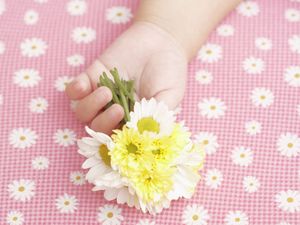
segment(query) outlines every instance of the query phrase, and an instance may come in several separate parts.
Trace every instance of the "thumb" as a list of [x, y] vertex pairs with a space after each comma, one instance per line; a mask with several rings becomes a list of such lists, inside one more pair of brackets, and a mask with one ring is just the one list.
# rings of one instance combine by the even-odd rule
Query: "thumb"
[[164, 90], [156, 94], [154, 97], [157, 101], [161, 101], [165, 103], [169, 108], [169, 109], [173, 110], [179, 105], [183, 98], [184, 94], [182, 90], [172, 89], [168, 89], [170, 90]]

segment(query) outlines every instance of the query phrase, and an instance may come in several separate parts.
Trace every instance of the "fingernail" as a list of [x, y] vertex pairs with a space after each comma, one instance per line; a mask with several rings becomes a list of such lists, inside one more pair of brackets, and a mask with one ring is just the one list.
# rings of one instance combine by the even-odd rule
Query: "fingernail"
[[85, 89], [86, 87], [85, 82], [84, 82], [80, 79], [76, 78], [71, 82], [73, 83], [71, 83], [75, 90], [80, 91], [86, 90]]

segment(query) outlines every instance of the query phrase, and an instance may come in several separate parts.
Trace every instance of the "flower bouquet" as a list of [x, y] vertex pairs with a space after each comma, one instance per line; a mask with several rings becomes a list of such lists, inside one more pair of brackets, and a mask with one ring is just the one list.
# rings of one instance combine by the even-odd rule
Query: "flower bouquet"
[[107, 107], [115, 103], [119, 104], [124, 108], [125, 116], [119, 129], [114, 130], [111, 136], [99, 132], [95, 132], [86, 126], [86, 131], [91, 137], [84, 137], [78, 140], [79, 153], [87, 158], [81, 167], [89, 170], [86, 175], [86, 180], [94, 185], [93, 191], [103, 190], [105, 200], [115, 200], [120, 204], [126, 204], [131, 207], [135, 207], [143, 211], [153, 214], [161, 212], [163, 208], [169, 208], [171, 200], [176, 200], [180, 198], [190, 198], [193, 194], [200, 178], [199, 171], [203, 166], [204, 160], [204, 151], [202, 147], [194, 143], [191, 139], [191, 134], [182, 122], [176, 122], [175, 113], [169, 109], [163, 102], [158, 102], [153, 98], [149, 100], [143, 99], [140, 101], [135, 101], [134, 96], [134, 81], [127, 81], [120, 79], [117, 69], [110, 71], [110, 79], [107, 74], [103, 73], [99, 80], [99, 86], [107, 86], [112, 92], [113, 96], [112, 100]]

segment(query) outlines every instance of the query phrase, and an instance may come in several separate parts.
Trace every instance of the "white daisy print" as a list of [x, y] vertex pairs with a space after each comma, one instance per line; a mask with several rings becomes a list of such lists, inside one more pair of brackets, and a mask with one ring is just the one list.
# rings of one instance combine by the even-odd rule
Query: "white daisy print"
[[87, 2], [86, 4], [85, 0], [70, 0], [67, 4], [67, 11], [70, 15], [75, 16], [79, 16], [85, 14], [87, 10]]
[[7, 224], [12, 225], [22, 225], [25, 221], [23, 213], [22, 213], [18, 211], [11, 211], [7, 214], [6, 219]]
[[285, 82], [289, 83], [287, 84], [293, 87], [300, 87], [300, 66], [291, 66], [287, 68], [284, 73], [284, 78]]
[[228, 225], [249, 225], [248, 217], [247, 214], [241, 211], [229, 211], [225, 217], [225, 224]]
[[259, 58], [249, 57], [250, 58], [246, 58], [243, 62], [243, 68], [246, 73], [251, 74], [260, 74], [264, 71], [265, 65], [265, 64], [263, 60]]
[[29, 104], [29, 108], [31, 112], [39, 114], [43, 113], [47, 110], [48, 106], [48, 103], [46, 99], [41, 97], [39, 97], [37, 98], [31, 99], [30, 103]]
[[260, 38], [256, 38], [255, 41], [255, 45], [258, 49], [263, 50], [270, 50], [272, 47], [272, 41], [270, 39], [263, 37], [258, 37]]
[[0, 55], [4, 54], [5, 50], [5, 45], [3, 41], [0, 41]]
[[0, 94], [0, 106], [3, 105], [3, 96], [4, 95]]
[[279, 208], [284, 211], [291, 213], [295, 213], [300, 212], [300, 192], [295, 190], [289, 190], [285, 191], [282, 191], [277, 194], [275, 198], [278, 208]]
[[58, 77], [55, 81], [55, 86], [56, 90], [60, 92], [64, 92], [67, 85], [68, 84], [74, 79], [73, 77], [65, 76], [62, 76]]
[[215, 134], [208, 132], [200, 132], [195, 136], [196, 142], [200, 144], [204, 149], [206, 154], [210, 155], [215, 153], [217, 150], [219, 146], [218, 142], [217, 141], [217, 136]]
[[67, 61], [68, 65], [75, 67], [77, 67], [83, 65], [84, 65], [85, 61], [85, 59], [82, 55], [78, 54], [73, 54], [75, 55], [72, 55], [68, 57], [67, 56]]
[[13, 82], [20, 87], [27, 88], [37, 86], [41, 79], [41, 78], [38, 71], [34, 69], [22, 69], [15, 72], [13, 78]]
[[251, 120], [253, 121], [249, 121], [245, 123], [245, 127], [246, 133], [247, 133], [252, 136], [256, 135], [260, 133], [261, 133], [262, 127], [261, 123], [257, 122], [259, 121]]
[[48, 2], [48, 0], [33, 0], [36, 2], [42, 4]]
[[81, 185], [85, 184], [85, 176], [82, 172], [76, 171], [77, 172], [72, 172], [70, 175], [70, 181], [75, 185]]
[[202, 206], [200, 205], [192, 204], [194, 205], [189, 205], [184, 209], [182, 217], [182, 223], [186, 225], [207, 225], [210, 218], [210, 217], [207, 210]]
[[61, 213], [74, 213], [76, 209], [77, 211], [78, 202], [75, 196], [72, 196], [65, 193], [64, 195], [60, 196], [56, 199], [56, 207], [59, 211]]
[[53, 139], [54, 137], [54, 142], [60, 145], [60, 146], [67, 147], [75, 144], [76, 140], [76, 136], [75, 132], [69, 129], [58, 129], [56, 133], [55, 132]]
[[299, 22], [300, 20], [300, 11], [296, 9], [293, 9], [289, 8], [291, 9], [286, 9], [285, 12], [285, 19], [290, 22]]
[[295, 157], [299, 155], [300, 153], [300, 138], [296, 135], [298, 134], [288, 133], [285, 133], [281, 134], [276, 143], [277, 149], [280, 153], [281, 155], [289, 157]]
[[225, 104], [221, 99], [217, 98], [211, 97], [212, 98], [204, 99], [200, 102], [199, 101], [198, 107], [201, 115], [209, 119], [216, 119], [221, 117], [224, 116], [226, 108], [227, 108]]
[[201, 70], [197, 71], [196, 75], [196, 79], [200, 84], [205, 85], [210, 84], [212, 82], [213, 78], [212, 74], [209, 72], [205, 70]]
[[223, 180], [223, 176], [221, 171], [217, 169], [211, 169], [206, 172], [205, 179], [205, 183], [209, 188], [216, 189], [220, 186]]
[[243, 182], [243, 186], [246, 192], [250, 193], [254, 193], [255, 192], [259, 189], [260, 185], [260, 183], [258, 179], [256, 177], [252, 176], [246, 176], [245, 178], [244, 176]]
[[197, 58], [203, 62], [206, 63], [213, 63], [219, 61], [222, 57], [222, 48], [220, 45], [208, 43], [201, 47], [201, 49], [199, 50]]
[[147, 219], [143, 219], [139, 220], [140, 221], [136, 224], [139, 225], [156, 225], [155, 221], [154, 221]]
[[262, 107], [264, 108], [268, 107], [273, 104], [274, 100], [274, 96], [270, 89], [263, 88], [257, 88], [253, 89], [250, 97], [252, 101], [253, 104], [258, 107]]
[[22, 179], [20, 180], [16, 180], [12, 182], [12, 183], [8, 185], [8, 191], [11, 199], [12, 197], [14, 200], [23, 202], [30, 201], [35, 194], [35, 185], [34, 181]]
[[292, 225], [290, 223], [283, 221], [277, 224], [278, 225]]
[[75, 27], [77, 28], [73, 29], [71, 36], [74, 42], [78, 44], [84, 43], [82, 44], [87, 44], [95, 40], [96, 38], [96, 31], [94, 29], [87, 27]]
[[219, 26], [217, 29], [217, 34], [220, 36], [226, 37], [233, 36], [234, 34], [234, 28], [233, 26], [228, 24], [226, 24]]
[[120, 225], [122, 220], [124, 219], [122, 215], [121, 216], [122, 209], [115, 205], [104, 205], [104, 206], [99, 208], [99, 211], [97, 215], [98, 221], [99, 222], [104, 225]]
[[245, 167], [249, 166], [253, 161], [253, 153], [251, 149], [243, 147], [237, 147], [232, 151], [231, 158], [232, 160], [235, 165], [237, 165]]
[[6, 1], [2, 0], [0, 2], [0, 15], [1, 15], [5, 12], [6, 8], [5, 2]]
[[18, 148], [23, 149], [28, 148], [35, 144], [38, 137], [35, 131], [34, 131], [29, 128], [17, 128], [12, 130], [9, 136], [9, 142], [14, 148]]
[[39, 16], [39, 14], [34, 10], [30, 10], [26, 11], [26, 12], [24, 16], [24, 20], [25, 24], [30, 25], [34, 25], [38, 22]]
[[106, 20], [107, 20], [114, 24], [124, 24], [130, 21], [133, 16], [130, 9], [126, 7], [120, 6], [115, 6], [117, 7], [112, 7], [107, 9], [106, 14]]
[[39, 156], [35, 158], [32, 161], [32, 168], [35, 170], [44, 170], [48, 169], [49, 165], [49, 161], [47, 157], [41, 156]]
[[237, 8], [237, 12], [241, 15], [248, 17], [252, 17], [258, 15], [258, 14], [260, 10], [258, 5], [257, 2], [248, 0], [250, 1], [244, 1], [239, 4]]
[[32, 38], [30, 39], [26, 39], [21, 43], [20, 47], [22, 55], [30, 58], [37, 57], [38, 57], [45, 54], [48, 47], [46, 43], [41, 39], [37, 38]]
[[296, 53], [300, 54], [300, 35], [294, 35], [288, 39], [288, 43], [291, 51]]

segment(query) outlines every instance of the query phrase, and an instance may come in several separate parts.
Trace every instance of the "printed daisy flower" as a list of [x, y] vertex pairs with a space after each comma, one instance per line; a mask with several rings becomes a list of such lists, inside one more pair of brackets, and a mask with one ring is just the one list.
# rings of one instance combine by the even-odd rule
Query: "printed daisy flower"
[[217, 142], [217, 136], [215, 134], [208, 132], [200, 132], [195, 136], [196, 142], [203, 146], [205, 153], [209, 155], [214, 154], [219, 146], [219, 144]]
[[272, 41], [270, 39], [262, 37], [258, 37], [260, 38], [256, 38], [255, 41], [255, 45], [258, 49], [263, 50], [270, 50], [272, 47]]
[[42, 4], [48, 2], [48, 0], [33, 0], [36, 2]]
[[32, 99], [31, 100], [29, 104], [29, 108], [31, 112], [39, 114], [43, 113], [47, 110], [48, 106], [48, 103], [46, 99], [41, 97]]
[[82, 172], [76, 171], [77, 172], [72, 172], [70, 175], [70, 181], [75, 185], [81, 185], [85, 184], [85, 176]]
[[227, 108], [225, 104], [221, 99], [212, 97], [210, 98], [203, 99], [200, 103], [199, 101], [198, 108], [199, 110], [201, 115], [209, 119], [216, 119], [221, 117], [225, 115], [225, 111]]
[[252, 163], [253, 159], [253, 153], [250, 149], [243, 147], [237, 147], [232, 151], [231, 158], [234, 164], [245, 167], [249, 166]]
[[248, 217], [247, 214], [241, 211], [230, 211], [225, 217], [225, 224], [228, 225], [249, 225]]
[[300, 66], [292, 66], [288, 67], [285, 71], [284, 75], [284, 79], [288, 84], [289, 85], [293, 87], [300, 87]]
[[198, 53], [198, 54], [197, 58], [203, 62], [206, 63], [213, 63], [219, 61], [222, 57], [222, 47], [218, 45], [209, 43], [208, 43], [201, 47], [201, 48]]
[[205, 176], [205, 182], [206, 186], [207, 186], [213, 189], [217, 189], [221, 184], [223, 180], [223, 176], [221, 171], [216, 169], [210, 169], [212, 170], [208, 170]]
[[36, 170], [43, 170], [48, 169], [49, 165], [49, 161], [47, 157], [41, 156], [37, 157], [32, 160], [32, 168]]
[[282, 191], [278, 193], [275, 197], [275, 200], [277, 204], [277, 207], [284, 211], [291, 213], [295, 213], [300, 212], [300, 192], [295, 190], [288, 190], [286, 191]]
[[19, 70], [14, 73], [13, 82], [20, 87], [24, 87], [25, 88], [37, 86], [41, 78], [38, 71], [33, 69], [22, 69], [20, 70]]
[[5, 46], [4, 42], [0, 41], [0, 55], [4, 54], [5, 50]]
[[23, 214], [24, 213], [22, 213], [18, 211], [11, 211], [7, 214], [6, 219], [7, 224], [12, 225], [22, 225], [25, 221]]
[[67, 11], [70, 15], [75, 16], [79, 16], [85, 14], [87, 10], [87, 5], [85, 1], [86, 0], [70, 0], [67, 4]]
[[139, 222], [135, 225], [156, 225], [155, 221], [152, 221], [148, 219], [143, 219], [139, 220]]
[[294, 35], [288, 39], [288, 43], [291, 51], [296, 53], [300, 54], [300, 35]]
[[74, 79], [73, 77], [65, 76], [60, 76], [62, 77], [58, 77], [55, 81], [55, 86], [56, 90], [60, 92], [64, 92], [67, 84], [69, 84]]
[[75, 144], [76, 140], [76, 136], [75, 132], [69, 129], [58, 129], [54, 135], [53, 138], [54, 138], [54, 142], [61, 146], [66, 147], [70, 146]]
[[263, 60], [259, 58], [249, 57], [250, 58], [246, 58], [243, 62], [243, 68], [246, 73], [251, 74], [260, 74], [264, 71], [265, 65], [265, 64]]
[[87, 44], [95, 40], [96, 38], [96, 31], [94, 29], [87, 27], [75, 27], [77, 28], [73, 29], [71, 36], [74, 42], [78, 44], [84, 43], [82, 44]]
[[39, 18], [39, 14], [35, 11], [33, 10], [30, 10], [26, 11], [26, 12], [24, 16], [24, 20], [25, 24], [29, 25], [33, 25], [37, 23]]
[[250, 1], [244, 1], [239, 4], [237, 8], [237, 12], [241, 15], [248, 17], [250, 17], [257, 16], [260, 10], [258, 5], [257, 2], [248, 0]]
[[292, 225], [290, 223], [283, 221], [277, 224], [278, 225]]
[[76, 209], [77, 211], [78, 202], [75, 196], [72, 196], [65, 193], [64, 195], [60, 196], [55, 200], [56, 204], [56, 208], [58, 209], [60, 213], [74, 213]]
[[213, 78], [212, 74], [209, 72], [205, 70], [199, 70], [196, 74], [196, 79], [200, 84], [205, 85], [210, 84], [212, 82]]
[[3, 96], [4, 95], [0, 94], [0, 106], [3, 105]]
[[98, 222], [99, 222], [104, 225], [120, 225], [124, 218], [121, 213], [122, 213], [122, 209], [114, 205], [104, 205], [104, 206], [99, 208], [99, 213], [98, 211], [97, 218]]
[[300, 20], [300, 11], [295, 9], [293, 9], [289, 8], [291, 9], [286, 9], [285, 12], [285, 19], [290, 22], [299, 22]]
[[252, 90], [251, 97], [250, 97], [252, 101], [253, 104], [258, 107], [262, 107], [264, 108], [268, 107], [273, 104], [274, 100], [274, 96], [272, 92], [268, 89], [264, 88], [256, 88]]
[[17, 128], [12, 130], [9, 136], [9, 142], [14, 148], [18, 148], [23, 149], [28, 148], [35, 144], [38, 137], [35, 131], [34, 131], [29, 128]]
[[283, 133], [285, 134], [281, 134], [276, 143], [277, 149], [280, 153], [281, 155], [289, 157], [297, 157], [300, 152], [300, 139], [296, 134], [288, 133]]
[[256, 135], [257, 134], [261, 133], [262, 126], [261, 123], [260, 123], [256, 121], [253, 120], [251, 121], [246, 122], [245, 127], [246, 133], [247, 133], [252, 136]]
[[72, 55], [68, 57], [67, 56], [67, 61], [68, 65], [75, 67], [77, 67], [83, 65], [84, 65], [85, 61], [85, 59], [82, 55], [78, 54], [73, 54], [75, 55]]
[[5, 1], [3, 0], [1, 1], [0, 2], [0, 15], [2, 15], [6, 10], [6, 8]]
[[22, 55], [31, 58], [38, 57], [45, 54], [48, 47], [46, 43], [41, 39], [37, 38], [33, 38], [29, 39], [25, 39], [21, 44], [20, 47]]
[[226, 37], [233, 36], [234, 34], [234, 28], [233, 26], [228, 24], [226, 24], [219, 26], [217, 29], [217, 34], [220, 36]]
[[8, 191], [11, 199], [12, 197], [14, 200], [23, 202], [30, 201], [31, 199], [35, 194], [35, 183], [33, 182], [34, 181], [21, 179], [22, 180], [16, 180], [12, 182], [12, 183], [8, 185]]
[[118, 6], [116, 7], [112, 7], [107, 9], [106, 12], [106, 20], [107, 20], [114, 24], [124, 24], [130, 21], [133, 16], [130, 9], [126, 7]]
[[259, 189], [260, 185], [260, 183], [258, 179], [256, 177], [252, 176], [246, 176], [245, 178], [244, 176], [243, 182], [243, 186], [246, 192], [250, 193], [254, 193], [255, 192]]
[[210, 218], [210, 217], [207, 210], [202, 206], [200, 205], [192, 204], [194, 205], [189, 205], [184, 209], [182, 217], [182, 223], [186, 225], [207, 225]]

